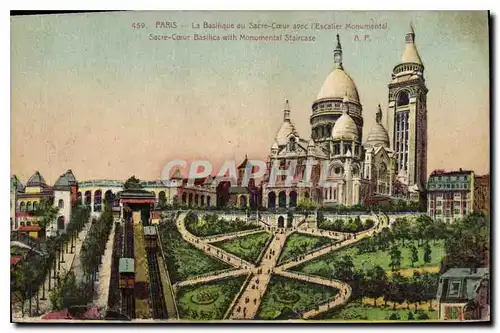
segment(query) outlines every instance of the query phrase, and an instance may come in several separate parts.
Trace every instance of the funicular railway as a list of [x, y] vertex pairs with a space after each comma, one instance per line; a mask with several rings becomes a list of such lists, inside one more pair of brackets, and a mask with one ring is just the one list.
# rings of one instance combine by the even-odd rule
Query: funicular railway
[[124, 223], [124, 227], [122, 244], [123, 244], [122, 256], [119, 263], [119, 270], [120, 280], [119, 284], [121, 291], [121, 313], [131, 319], [135, 319], [135, 272], [134, 249], [134, 236], [132, 220], [130, 217], [126, 217]]
[[157, 244], [157, 231], [155, 226], [145, 226], [143, 230], [148, 263], [150, 283], [149, 284], [149, 289], [153, 319], [168, 319], [168, 315], [164, 297], [164, 292], [161, 278], [160, 269], [157, 256], [158, 247]]

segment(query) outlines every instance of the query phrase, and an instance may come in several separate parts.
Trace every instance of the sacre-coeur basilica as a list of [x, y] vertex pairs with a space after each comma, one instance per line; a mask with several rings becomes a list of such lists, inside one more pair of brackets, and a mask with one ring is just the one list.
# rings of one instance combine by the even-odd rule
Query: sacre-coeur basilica
[[[398, 199], [424, 203], [427, 171], [427, 91], [424, 75], [424, 66], [415, 43], [415, 33], [411, 25], [406, 35], [401, 61], [393, 67], [388, 86], [389, 94], [388, 107], [383, 111], [379, 105], [363, 106], [360, 101], [362, 91], [358, 91], [354, 78], [349, 75], [348, 66], [344, 66], [344, 60], [348, 60], [348, 53], [343, 51], [339, 35], [333, 54], [333, 70], [329, 73], [312, 105], [312, 111], [310, 116], [311, 138], [306, 139], [298, 133], [292, 121], [293, 111], [286, 100], [283, 112], [283, 121], [271, 145], [267, 165], [280, 165], [280, 169], [287, 169], [292, 161], [298, 165], [292, 182], [286, 181], [284, 176], [270, 182], [270, 172], [266, 174], [262, 183], [262, 206], [267, 207], [293, 207], [301, 198], [325, 205], [350, 205], [377, 203], [389, 200]], [[304, 186], [304, 161], [311, 159], [327, 163], [329, 170], [323, 170], [319, 164], [312, 167], [311, 175]], [[363, 136], [364, 116], [375, 117], [376, 123], [367, 135]], [[326, 184], [319, 184], [322, 173], [326, 173]]]

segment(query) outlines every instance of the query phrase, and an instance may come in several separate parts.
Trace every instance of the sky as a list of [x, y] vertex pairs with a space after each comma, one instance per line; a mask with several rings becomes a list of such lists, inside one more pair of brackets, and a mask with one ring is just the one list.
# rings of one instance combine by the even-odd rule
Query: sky
[[[344, 68], [356, 84], [363, 109], [364, 124], [363, 143], [375, 121], [376, 106], [380, 103], [385, 113], [392, 69], [399, 63], [404, 49], [404, 38], [411, 21], [416, 34], [416, 45], [424, 64], [428, 96], [428, 174], [435, 169], [471, 169], [480, 174], [489, 173], [490, 156], [489, 45], [487, 12], [350, 12], [313, 11], [279, 12], [233, 12], [186, 11], [182, 12], [131, 12], [11, 17], [11, 172], [25, 182], [38, 169], [50, 185], [68, 169], [72, 169], [79, 181], [94, 179], [125, 179], [132, 175], [146, 180], [159, 179], [164, 165], [174, 159], [205, 159], [213, 162], [214, 174], [225, 159], [235, 159], [238, 164], [243, 158], [266, 159], [275, 136], [283, 120], [284, 99], [290, 100], [291, 119], [302, 138], [309, 139], [311, 107], [324, 81], [333, 68], [333, 52], [338, 32], [342, 43]], [[224, 36], [228, 34], [267, 35], [291, 34], [315, 37], [313, 42], [201, 41], [150, 40], [150, 35], [170, 35], [174, 34], [193, 37], [194, 33]], [[340, 30], [275, 31], [250, 29], [250, 22], [288, 24], [335, 23], [341, 26]], [[191, 25], [205, 23], [245, 24], [245, 30], [195, 29]], [[388, 24], [385, 30], [345, 30], [345, 24], [368, 24], [373, 22]], [[155, 29], [156, 21], [176, 22], [177, 28]]]

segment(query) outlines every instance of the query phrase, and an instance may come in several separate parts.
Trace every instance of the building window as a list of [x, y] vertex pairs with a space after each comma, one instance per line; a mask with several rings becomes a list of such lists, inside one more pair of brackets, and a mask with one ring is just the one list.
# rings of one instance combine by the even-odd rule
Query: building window
[[459, 295], [459, 294], [461, 283], [460, 281], [451, 281], [449, 285], [448, 293], [448, 297], [458, 297]]
[[61, 198], [58, 202], [58, 207], [59, 209], [63, 209], [64, 207], [64, 202]]

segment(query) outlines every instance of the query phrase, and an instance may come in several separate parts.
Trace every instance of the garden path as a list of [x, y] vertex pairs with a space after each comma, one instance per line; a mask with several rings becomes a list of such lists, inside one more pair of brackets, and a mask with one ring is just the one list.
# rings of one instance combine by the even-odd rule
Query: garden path
[[316, 236], [322, 236], [337, 240], [340, 236], [343, 240], [329, 247], [323, 248], [303, 256], [302, 260], [293, 260], [277, 267], [277, 261], [287, 238], [294, 230], [276, 234], [266, 250], [259, 266], [251, 264], [210, 244], [204, 239], [193, 235], [185, 228], [185, 221], [186, 213], [181, 213], [178, 217], [176, 224], [179, 231], [184, 239], [207, 254], [218, 258], [240, 269], [239, 270], [205, 276], [182, 282], [177, 285], [199, 283], [237, 274], [253, 273], [249, 282], [234, 304], [229, 319], [250, 319], [254, 318], [259, 308], [261, 300], [266, 290], [273, 273], [296, 279], [333, 287], [341, 291], [332, 300], [304, 313], [302, 318], [309, 318], [346, 302], [351, 297], [351, 288], [347, 283], [337, 280], [330, 280], [315, 276], [310, 276], [286, 270], [302, 263], [316, 258], [330, 252], [355, 243], [366, 237], [371, 236], [381, 231], [383, 226], [387, 226], [394, 222], [381, 215], [376, 216], [376, 223], [372, 228], [362, 232], [352, 234], [326, 231], [322, 231], [314, 228], [308, 228], [305, 224], [297, 229], [301, 232]]
[[280, 254], [284, 246], [286, 238], [289, 233], [284, 234], [276, 234], [266, 250], [260, 264], [253, 272], [254, 273], [251, 278], [245, 289], [241, 294], [234, 307], [233, 306], [233, 311], [229, 318], [232, 319], [251, 319], [255, 316], [260, 305], [261, 300], [266, 290]]
[[294, 279], [305, 281], [322, 285], [335, 288], [339, 290], [339, 292], [333, 299], [326, 303], [322, 304], [317, 307], [306, 312], [302, 314], [302, 318], [305, 319], [313, 317], [334, 307], [338, 306], [347, 302], [351, 295], [352, 291], [351, 287], [346, 283], [339, 280], [330, 280], [315, 276], [311, 276], [302, 274], [296, 272], [284, 271], [279, 268], [278, 267], [275, 271], [276, 274], [289, 278]]
[[233, 266], [240, 268], [250, 269], [254, 269], [255, 265], [236, 256], [226, 251], [214, 246], [206, 241], [202, 238], [196, 236], [191, 233], [186, 229], [185, 222], [186, 213], [181, 213], [178, 218], [176, 224], [178, 230], [181, 234], [182, 238], [197, 248], [208, 254], [217, 258]]

